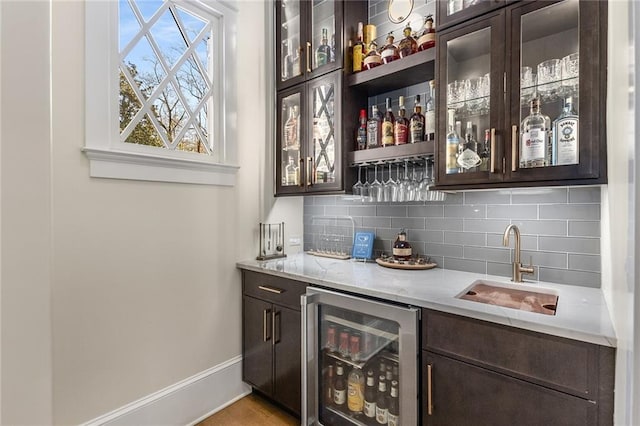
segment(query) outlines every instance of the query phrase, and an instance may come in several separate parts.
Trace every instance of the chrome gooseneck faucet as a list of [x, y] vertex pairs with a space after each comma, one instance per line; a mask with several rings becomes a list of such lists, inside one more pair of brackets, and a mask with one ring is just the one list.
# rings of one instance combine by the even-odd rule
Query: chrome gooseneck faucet
[[513, 230], [515, 241], [515, 246], [514, 259], [512, 271], [512, 277], [511, 281], [520, 283], [523, 282], [522, 275], [525, 274], [534, 274], [534, 268], [531, 261], [529, 266], [527, 267], [522, 266], [521, 261], [520, 244], [521, 246], [521, 237], [519, 228], [515, 225], [511, 224], [506, 229], [503, 236], [503, 245], [507, 247], [509, 246], [509, 237], [511, 230]]

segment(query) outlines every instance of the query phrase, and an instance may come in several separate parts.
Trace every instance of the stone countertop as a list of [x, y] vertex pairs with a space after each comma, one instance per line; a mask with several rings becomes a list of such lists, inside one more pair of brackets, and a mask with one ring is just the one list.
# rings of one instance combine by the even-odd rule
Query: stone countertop
[[509, 278], [436, 268], [429, 270], [402, 270], [385, 268], [373, 263], [351, 260], [338, 260], [313, 256], [302, 253], [282, 259], [267, 261], [248, 260], [236, 263], [238, 268], [284, 277], [336, 290], [340, 290], [459, 315], [586, 342], [612, 347], [616, 346], [616, 337], [604, 296], [600, 289], [550, 283], [527, 281], [525, 285], [555, 290], [559, 296], [556, 315], [552, 316], [455, 298], [476, 280], [481, 279], [510, 284]]

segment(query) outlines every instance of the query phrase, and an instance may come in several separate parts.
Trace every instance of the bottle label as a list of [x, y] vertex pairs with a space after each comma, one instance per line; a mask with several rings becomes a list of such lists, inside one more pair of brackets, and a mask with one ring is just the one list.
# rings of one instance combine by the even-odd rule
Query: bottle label
[[348, 387], [348, 409], [353, 412], [362, 412], [363, 410], [364, 403], [363, 384], [359, 383], [355, 383], [349, 382]]
[[411, 143], [423, 141], [424, 137], [424, 126], [422, 122], [418, 119], [410, 121], [410, 131]]
[[353, 47], [353, 72], [358, 72], [362, 70], [363, 56], [363, 50], [362, 45], [358, 44]]
[[392, 145], [394, 144], [393, 123], [389, 121], [383, 121], [382, 126], [382, 144], [383, 146]]
[[555, 146], [554, 158], [553, 165], [561, 165], [578, 164], [578, 135], [579, 123], [577, 118], [566, 118], [557, 121], [554, 136], [556, 141]]
[[376, 407], [376, 421], [380, 424], [387, 424], [388, 420], [388, 410], [389, 409], [385, 408]]
[[372, 119], [367, 126], [367, 147], [372, 148], [379, 146], [380, 141], [378, 139], [378, 122]]
[[448, 138], [447, 141], [447, 146], [446, 173], [449, 174], [458, 172], [457, 158], [458, 152], [458, 140], [454, 138]]
[[367, 55], [364, 60], [365, 69], [372, 68], [376, 66], [381, 65], [382, 61], [381, 57], [380, 56], [376, 54], [377, 55]]
[[381, 55], [382, 61], [386, 63], [386, 62], [391, 61], [394, 59], [394, 50], [392, 49], [387, 49], [383, 51], [382, 50]]
[[435, 133], [435, 110], [430, 110], [425, 113], [425, 132], [426, 134], [430, 134]]
[[387, 422], [388, 426], [399, 426], [399, 417], [400, 416], [389, 413], [388, 412], [387, 419], [388, 417]]
[[412, 249], [410, 248], [393, 248], [392, 251], [393, 255], [395, 256], [410, 257], [412, 254]]
[[408, 141], [408, 128], [406, 124], [401, 124], [403, 123], [396, 122], [395, 125], [395, 141], [396, 145], [406, 144]]
[[376, 405], [375, 401], [366, 401], [365, 399], [364, 404], [364, 410], [363, 410], [366, 417], [371, 418], [375, 418], [376, 416]]
[[543, 159], [545, 158], [546, 146], [545, 142], [547, 138], [546, 135], [547, 131], [540, 129], [530, 129], [529, 131], [523, 133], [522, 140], [521, 159], [524, 161], [533, 161]]
[[334, 390], [334, 403], [337, 405], [343, 405], [346, 401], [346, 393], [347, 395], [346, 389], [341, 390], [335, 389]]
[[467, 170], [477, 166], [481, 163], [481, 159], [476, 152], [468, 148], [463, 151], [463, 153], [457, 157], [457, 161], [458, 165]]
[[417, 42], [418, 46], [420, 46], [424, 48], [424, 45], [430, 44], [431, 45], [435, 44], [435, 32], [431, 33], [428, 33], [423, 35], [418, 38]]
[[326, 52], [322, 51], [318, 51], [317, 53], [316, 51], [316, 67], [319, 67], [324, 65], [327, 64], [328, 57], [327, 56]]

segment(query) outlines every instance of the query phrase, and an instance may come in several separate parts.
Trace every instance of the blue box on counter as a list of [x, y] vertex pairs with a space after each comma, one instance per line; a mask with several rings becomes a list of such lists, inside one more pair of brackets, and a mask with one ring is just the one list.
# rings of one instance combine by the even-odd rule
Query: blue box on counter
[[373, 248], [375, 237], [375, 233], [371, 232], [356, 232], [354, 236], [353, 246], [352, 253], [352, 258], [357, 259], [371, 259], [373, 254]]

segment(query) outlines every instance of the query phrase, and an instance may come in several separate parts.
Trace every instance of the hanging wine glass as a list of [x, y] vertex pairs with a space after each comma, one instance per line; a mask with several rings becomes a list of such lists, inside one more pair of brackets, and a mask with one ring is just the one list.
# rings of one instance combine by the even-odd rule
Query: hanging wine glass
[[365, 165], [365, 181], [363, 184], [361, 191], [362, 200], [363, 202], [367, 202], [371, 201], [370, 194], [370, 188], [371, 184], [369, 183], [368, 174], [368, 169]]
[[361, 177], [362, 167], [361, 165], [358, 169], [358, 181], [353, 185], [352, 190], [352, 194], [355, 196], [361, 196], [362, 194], [362, 189], [363, 185]]
[[383, 192], [382, 183], [378, 179], [378, 166], [376, 163], [374, 166], [374, 181], [371, 185], [370, 190], [370, 197], [373, 202], [380, 202], [384, 201], [384, 196]]
[[392, 179], [391, 172], [391, 164], [389, 161], [388, 166], [389, 176], [387, 181], [385, 182], [384, 183], [384, 201], [390, 202], [393, 201], [393, 191], [395, 183], [396, 182]]

